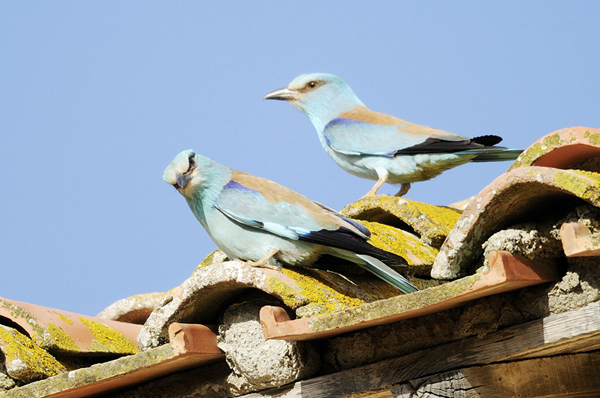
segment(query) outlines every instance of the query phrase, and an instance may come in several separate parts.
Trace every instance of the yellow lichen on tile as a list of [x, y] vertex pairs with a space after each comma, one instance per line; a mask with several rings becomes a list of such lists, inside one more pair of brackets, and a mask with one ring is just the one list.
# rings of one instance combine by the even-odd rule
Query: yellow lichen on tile
[[315, 278], [318, 274], [317, 270], [301, 269], [294, 269], [284, 268], [283, 273], [290, 277], [297, 283], [301, 290], [301, 294], [309, 299], [310, 303], [297, 310], [296, 314], [300, 317], [322, 315], [342, 310], [348, 308], [362, 305], [365, 301], [348, 294], [348, 288], [344, 283], [351, 284], [346, 280], [343, 282], [334, 283], [335, 289], [329, 286], [321, 280]]
[[75, 353], [82, 351], [76, 344], [73, 338], [65, 332], [60, 327], [51, 323], [47, 325], [47, 330], [51, 337], [54, 343], [52, 349], [60, 352]]
[[109, 353], [124, 354], [135, 354], [139, 352], [138, 348], [126, 337], [122, 334], [111, 328], [101, 323], [80, 317], [80, 321], [87, 326], [89, 330], [93, 333], [95, 339], [92, 344], [92, 351]]
[[[532, 145], [523, 152], [508, 169], [508, 172], [516, 168], [526, 166], [533, 166], [538, 159], [555, 148], [574, 143], [578, 138], [573, 134], [573, 130], [565, 129], [550, 134], [546, 136], [539, 142]], [[590, 144], [595, 145], [600, 145], [600, 133], [592, 133], [588, 130], [584, 131], [583, 138], [587, 139]]]
[[393, 315], [407, 311], [420, 309], [455, 296], [467, 290], [472, 288], [473, 284], [481, 278], [481, 274], [476, 274], [451, 283], [445, 284], [436, 288], [417, 292], [407, 295], [401, 295], [385, 300], [365, 304], [363, 307], [346, 311], [338, 314], [333, 314], [330, 316], [314, 318], [310, 324], [311, 329], [316, 332], [332, 329]]
[[555, 147], [559, 147], [565, 143], [565, 140], [561, 138], [561, 132], [556, 132], [556, 133], [547, 135], [539, 142], [532, 145], [523, 152], [506, 171], [510, 171], [516, 168], [526, 166], [532, 166], [535, 162], [535, 161]]
[[397, 226], [398, 222], [394, 222], [394, 218], [412, 228], [424, 243], [436, 247], [440, 246], [460, 216], [461, 211], [447, 207], [433, 205], [385, 195], [378, 195], [365, 198], [348, 205], [340, 212], [344, 215], [355, 219], [382, 223], [388, 225]]
[[2, 300], [0, 299], [1, 306], [11, 312], [11, 317], [15, 320], [19, 318], [23, 318], [32, 329], [30, 333], [30, 338], [38, 345], [44, 348], [48, 348], [53, 346], [53, 343], [44, 329], [31, 314], [19, 306], [9, 301]]
[[196, 268], [194, 272], [198, 270], [214, 263], [218, 263], [223, 262], [227, 260], [227, 256], [218, 248], [212, 252], [205, 257], [202, 261]]
[[70, 319], [63, 315], [57, 312], [54, 312], [60, 319], [67, 323], [71, 325], [73, 325], [73, 323]]
[[286, 306], [294, 310], [301, 306], [308, 304], [310, 300], [302, 296], [288, 285], [276, 277], [268, 274], [266, 282], [271, 289], [271, 294], [273, 294], [282, 300]]
[[32, 340], [14, 329], [4, 326], [0, 326], [0, 338], [3, 342], [1, 345], [6, 360], [5, 364], [9, 375], [13, 378], [27, 383], [44, 378], [56, 375], [65, 372], [66, 368], [61, 364], [52, 356], [40, 347], [34, 344]]
[[[591, 203], [596, 206], [600, 206], [600, 174], [588, 171], [576, 170], [569, 170], [569, 172], [556, 172], [554, 175], [554, 180], [557, 186]], [[587, 178], [579, 178], [571, 174], [572, 172]], [[594, 181], [591, 184], [588, 178]]]
[[415, 236], [405, 231], [382, 224], [374, 222], [361, 221], [371, 232], [370, 243], [379, 248], [396, 254], [406, 259], [410, 267], [408, 268], [409, 272], [413, 273], [417, 272], [422, 275], [428, 275], [432, 265], [438, 253], [438, 250], [422, 242]]

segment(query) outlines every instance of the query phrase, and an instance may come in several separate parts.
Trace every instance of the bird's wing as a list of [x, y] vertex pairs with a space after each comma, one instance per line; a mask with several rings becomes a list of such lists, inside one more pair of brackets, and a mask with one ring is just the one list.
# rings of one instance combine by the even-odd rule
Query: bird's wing
[[289, 239], [305, 241], [356, 253], [370, 255], [391, 264], [406, 264], [406, 260], [399, 256], [380, 249], [367, 242], [371, 232], [363, 225], [354, 220], [345, 218], [333, 210], [309, 199], [290, 189], [268, 180], [237, 171], [233, 171], [231, 181], [225, 185], [215, 202], [215, 207], [226, 216], [235, 222]]
[[325, 126], [323, 133], [326, 143], [334, 150], [340, 153], [350, 155], [375, 155], [392, 157], [398, 154], [408, 154], [454, 152], [483, 148], [489, 142], [500, 141], [499, 137], [491, 136], [490, 140], [483, 140], [486, 144], [462, 136], [425, 126], [418, 125], [384, 114], [371, 111], [367, 108], [361, 106], [347, 112], [342, 113], [338, 118], [334, 119]]
[[367, 228], [355, 221], [346, 219], [340, 216], [335, 212], [285, 187], [266, 179], [235, 171], [230, 182], [224, 186], [215, 203], [216, 208], [232, 220], [250, 227], [264, 230], [276, 235], [290, 239], [310, 240], [311, 235], [323, 233], [322, 231], [343, 231], [362, 240], [366, 240], [370, 234]]

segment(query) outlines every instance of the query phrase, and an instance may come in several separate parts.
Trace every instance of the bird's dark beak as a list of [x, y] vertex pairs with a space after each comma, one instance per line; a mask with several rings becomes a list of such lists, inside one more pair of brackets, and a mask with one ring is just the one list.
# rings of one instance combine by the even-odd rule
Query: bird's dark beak
[[184, 189], [188, 184], [191, 180], [192, 178], [190, 174], [178, 174], [176, 177], [177, 185], [180, 189]]
[[265, 95], [263, 99], [267, 99], [284, 100], [288, 101], [297, 99], [299, 94], [297, 91], [289, 89], [290, 88], [284, 87], [286, 88], [281, 88], [273, 91]]

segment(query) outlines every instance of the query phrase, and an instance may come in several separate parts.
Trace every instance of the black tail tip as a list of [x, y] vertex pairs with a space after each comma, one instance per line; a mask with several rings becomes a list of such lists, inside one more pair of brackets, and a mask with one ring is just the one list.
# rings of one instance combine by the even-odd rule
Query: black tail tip
[[471, 141], [472, 142], [482, 145], [487, 146], [493, 146], [501, 142], [502, 141], [502, 137], [494, 135], [483, 135], [485, 136], [480, 136], [472, 138]]

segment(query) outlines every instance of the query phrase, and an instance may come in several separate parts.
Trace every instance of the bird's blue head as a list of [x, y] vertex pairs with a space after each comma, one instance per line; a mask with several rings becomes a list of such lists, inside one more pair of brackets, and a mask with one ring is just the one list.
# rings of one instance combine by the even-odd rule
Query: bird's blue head
[[296, 78], [286, 87], [268, 93], [264, 98], [269, 99], [286, 100], [309, 117], [314, 126], [318, 131], [322, 131], [325, 125], [337, 117], [342, 113], [353, 109], [358, 106], [364, 106], [348, 85], [343, 80], [336, 76], [331, 74], [318, 73], [302, 74]]
[[204, 218], [202, 209], [203, 203], [211, 203], [218, 195], [224, 185], [231, 180], [231, 170], [228, 168], [204, 156], [195, 153], [193, 150], [189, 149], [179, 153], [167, 167], [163, 174], [163, 180], [176, 188], [179, 193], [185, 198], [196, 217], [202, 222], [203, 216]]
[[172, 160], [163, 173], [163, 180], [176, 188], [182, 194], [190, 190], [190, 182], [194, 181], [194, 176], [198, 174], [196, 161], [198, 155], [193, 150], [189, 149], [181, 152]]

